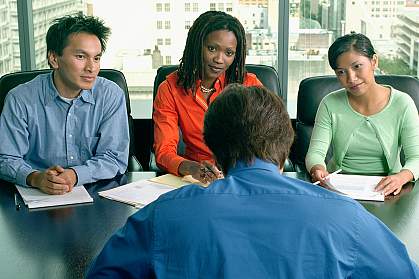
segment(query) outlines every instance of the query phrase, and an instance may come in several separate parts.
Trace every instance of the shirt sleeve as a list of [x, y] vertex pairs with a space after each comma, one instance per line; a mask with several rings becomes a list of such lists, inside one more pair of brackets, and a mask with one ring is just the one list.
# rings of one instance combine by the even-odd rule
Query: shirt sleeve
[[414, 176], [414, 180], [417, 180], [419, 177], [419, 120], [418, 111], [413, 101], [409, 96], [407, 107], [401, 129], [401, 142], [403, 150], [405, 157], [405, 163], [402, 169], [407, 169], [411, 171]]
[[0, 178], [13, 183], [25, 186], [27, 186], [26, 179], [29, 174], [35, 171], [24, 159], [24, 156], [28, 153], [29, 147], [29, 139], [27, 111], [26, 110], [23, 102], [17, 99], [16, 94], [9, 93], [6, 97], [4, 106], [0, 118], [0, 170]]
[[155, 204], [153, 203], [131, 216], [126, 223], [118, 232], [113, 235], [105, 245], [103, 249], [91, 265], [87, 274], [87, 278], [155, 278], [152, 260], [153, 252], [153, 241], [154, 229], [153, 214]]
[[[123, 91], [116, 85], [110, 88], [111, 92], [104, 103], [100, 104], [103, 106], [103, 116], [97, 130], [98, 140], [95, 154], [81, 165], [71, 167], [77, 174], [77, 185], [94, 182], [103, 179], [108, 179], [114, 177], [115, 175], [124, 173], [127, 167], [129, 151], [129, 137], [128, 120], [125, 97]], [[99, 92], [100, 95], [105, 92]]]
[[157, 95], [154, 101], [154, 110], [153, 114], [154, 126], [154, 145], [153, 145], [156, 157], [156, 162], [159, 167], [175, 175], [179, 175], [178, 170], [179, 166], [185, 159], [177, 154], [177, 148], [179, 140], [179, 133], [178, 114], [172, 90], [176, 90], [171, 88], [166, 79], [159, 87]]
[[305, 161], [307, 170], [309, 173], [313, 166], [318, 164], [323, 166], [326, 168], [325, 160], [332, 136], [332, 123], [330, 114], [323, 98], [320, 104], [318, 110], [316, 114], [315, 122], [311, 137], [309, 147], [306, 156]]
[[383, 223], [363, 209], [359, 211], [358, 238], [357, 249], [354, 264], [353, 273], [351, 278], [418, 278], [419, 274], [418, 266], [409, 256], [405, 246]]

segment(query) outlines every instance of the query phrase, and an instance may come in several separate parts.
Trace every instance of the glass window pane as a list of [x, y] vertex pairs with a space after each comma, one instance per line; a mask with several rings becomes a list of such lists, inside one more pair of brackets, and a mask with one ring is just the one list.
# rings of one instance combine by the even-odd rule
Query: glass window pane
[[18, 29], [17, 10], [16, 1], [10, 1], [1, 0], [0, 3], [0, 76], [10, 72], [21, 71], [20, 57], [19, 36]]
[[295, 117], [296, 111], [296, 101], [299, 83], [303, 79], [310, 76], [334, 74], [328, 65], [327, 54], [328, 48], [336, 38], [352, 31], [365, 34], [372, 42], [379, 57], [379, 66], [378, 73], [389, 74], [404, 74], [418, 76], [418, 60], [419, 36], [417, 30], [419, 23], [416, 4], [412, 1], [364, 1], [342, 0], [324, 2], [304, 0], [304, 1], [290, 0], [289, 7], [289, 33], [288, 88], [287, 103], [291, 117]]
[[[107, 49], [102, 58], [101, 68], [114, 68], [122, 71], [126, 77], [128, 82], [133, 118], [151, 118], [153, 83], [157, 68], [162, 65], [177, 64], [182, 55], [188, 31], [196, 18], [202, 13], [210, 9], [222, 9], [239, 18], [242, 23], [247, 20], [245, 27], [248, 44], [248, 56], [247, 63], [265, 64], [277, 67], [276, 59], [278, 4], [274, 4], [275, 13], [268, 20], [268, 1], [261, 1], [251, 4], [241, 4], [236, 1], [189, 1], [179, 2], [179, 0], [140, 1], [119, 0], [119, 6], [124, 8], [123, 12], [115, 13], [112, 1], [91, 0], [92, 5], [91, 9], [93, 14], [105, 20], [106, 24], [112, 29], [112, 34], [109, 40]], [[166, 11], [166, 5], [170, 11]], [[161, 7], [165, 12], [161, 13]]]
[[54, 19], [67, 15], [81, 12], [85, 14], [88, 13], [88, 6], [81, 1], [53, 0], [32, 0], [33, 18], [34, 41], [35, 47], [35, 61], [36, 69], [40, 69], [49, 68], [46, 57], [46, 34], [49, 27]]

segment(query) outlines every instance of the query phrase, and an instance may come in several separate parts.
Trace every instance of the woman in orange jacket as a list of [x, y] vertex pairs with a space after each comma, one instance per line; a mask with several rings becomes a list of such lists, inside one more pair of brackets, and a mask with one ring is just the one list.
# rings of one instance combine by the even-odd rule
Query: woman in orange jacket
[[[203, 137], [203, 130], [204, 116], [209, 106], [228, 83], [241, 83], [247, 86], [263, 86], [254, 74], [246, 73], [244, 66], [246, 54], [246, 42], [244, 29], [238, 19], [228, 14], [218, 11], [209, 11], [200, 15], [195, 21], [189, 31], [183, 55], [178, 70], [167, 76], [166, 80], [160, 84], [154, 103], [154, 147], [157, 165], [170, 173], [181, 176], [190, 175], [204, 183], [209, 182], [223, 176], [215, 165], [213, 155], [204, 142]], [[177, 154], [177, 147], [179, 140], [179, 129], [181, 130], [185, 147], [185, 154]]]

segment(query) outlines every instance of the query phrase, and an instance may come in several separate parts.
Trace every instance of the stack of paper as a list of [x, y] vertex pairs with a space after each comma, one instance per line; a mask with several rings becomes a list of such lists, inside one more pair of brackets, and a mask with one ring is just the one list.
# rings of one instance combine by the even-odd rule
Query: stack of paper
[[97, 193], [102, 197], [128, 204], [132, 205], [138, 208], [145, 206], [157, 199], [161, 195], [175, 189], [192, 183], [204, 186], [207, 186], [192, 178], [192, 176], [179, 177], [171, 174], [167, 174], [146, 180], [142, 180], [134, 182], [108, 190]]
[[334, 190], [350, 197], [354, 199], [361, 200], [384, 201], [384, 194], [374, 191], [374, 189], [383, 177], [381, 176], [375, 176], [353, 175], [339, 174], [335, 174], [326, 179], [325, 181], [328, 186]]
[[84, 186], [78, 186], [74, 187], [72, 191], [62, 195], [51, 195], [41, 192], [38, 188], [26, 187], [15, 185], [22, 198], [25, 204], [29, 209], [36, 208], [56, 206], [73, 204], [94, 202], [92, 198], [86, 190]]
[[140, 208], [147, 205], [155, 200], [161, 195], [165, 193], [175, 189], [175, 187], [170, 186], [163, 184], [147, 180], [142, 180], [134, 182], [104, 191], [98, 192], [99, 195], [105, 198], [129, 204], [134, 206]]

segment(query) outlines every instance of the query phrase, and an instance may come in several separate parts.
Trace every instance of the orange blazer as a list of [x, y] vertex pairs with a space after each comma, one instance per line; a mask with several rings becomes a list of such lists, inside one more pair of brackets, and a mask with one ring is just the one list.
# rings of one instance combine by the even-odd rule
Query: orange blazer
[[[199, 87], [201, 81], [199, 79], [196, 84], [196, 96], [194, 97], [190, 88], [186, 93], [183, 87], [177, 85], [178, 76], [176, 71], [167, 76], [166, 80], [160, 84], [154, 103], [154, 110], [153, 114], [154, 126], [154, 147], [157, 165], [172, 174], [179, 175], [178, 169], [181, 162], [188, 159], [199, 162], [205, 160], [214, 163], [213, 155], [204, 142], [203, 135], [203, 131], [204, 115], [208, 108], [208, 104]], [[223, 91], [225, 78], [222, 74], [216, 81], [214, 86], [216, 90], [209, 99], [210, 104]], [[244, 80], [243, 85], [248, 86], [262, 86], [262, 84], [253, 73], [247, 73]], [[183, 139], [185, 146], [185, 153], [181, 156], [177, 154], [177, 149], [179, 138], [179, 127], [182, 133]]]

